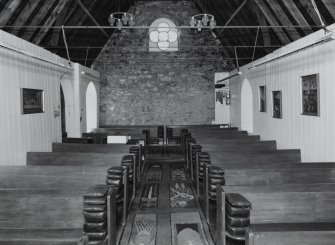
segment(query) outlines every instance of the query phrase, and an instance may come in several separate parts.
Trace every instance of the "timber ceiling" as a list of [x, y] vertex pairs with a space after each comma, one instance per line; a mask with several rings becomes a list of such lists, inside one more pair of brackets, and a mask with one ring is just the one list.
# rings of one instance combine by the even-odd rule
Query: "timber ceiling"
[[[114, 29], [101, 29], [96, 26], [109, 26], [108, 19], [109, 14], [118, 10], [126, 11], [137, 2], [133, 0], [0, 0], [0, 25], [3, 30], [49, 50], [67, 59], [67, 56], [61, 26], [85, 27], [90, 26], [96, 28], [65, 28], [64, 30], [69, 50], [70, 60], [87, 66], [91, 65], [112, 33]], [[217, 25], [230, 27], [225, 29], [221, 28], [214, 31], [221, 42], [226, 56], [234, 60], [236, 65], [246, 64], [255, 59], [262, 57], [278, 48], [318, 30], [321, 28], [321, 22], [314, 8], [311, 0], [195, 0], [195, 5], [201, 12], [205, 11], [214, 15], [217, 21]], [[335, 23], [335, 0], [315, 0], [325, 25]], [[232, 26], [245, 26], [250, 28], [230, 28]], [[263, 28], [256, 27], [261, 25]]]

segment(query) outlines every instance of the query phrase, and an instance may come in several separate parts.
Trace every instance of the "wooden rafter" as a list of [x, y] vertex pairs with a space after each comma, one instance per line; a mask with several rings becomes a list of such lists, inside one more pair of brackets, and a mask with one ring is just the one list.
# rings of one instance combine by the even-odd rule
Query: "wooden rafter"
[[299, 0], [299, 1], [303, 7], [308, 13], [310, 17], [313, 21], [315, 25], [319, 25], [321, 24], [318, 16], [311, 2], [311, 0], [305, 1], [307, 0]]
[[[256, 7], [254, 2], [253, 4], [253, 8], [257, 17], [260, 26], [266, 26], [267, 24], [265, 17], [261, 12], [257, 5]], [[261, 31], [263, 39], [264, 46], [270, 46], [271, 44], [271, 40], [270, 36], [269, 29], [265, 28], [261, 28]]]
[[[257, 5], [271, 26], [280, 26], [280, 25], [276, 20], [269, 9], [268, 8], [265, 4], [263, 0], [254, 0], [254, 1]], [[281, 42], [281, 43], [286, 45], [286, 44], [290, 43], [290, 40], [285, 33], [281, 28], [275, 28], [274, 31], [277, 36]]]
[[[87, 18], [88, 17], [82, 9], [78, 6], [77, 7], [77, 11], [74, 13], [72, 18], [70, 18], [66, 24], [67, 25], [77, 26], [81, 26]], [[97, 4], [97, 0], [92, 0], [87, 8], [90, 11], [92, 11], [94, 7]], [[69, 37], [68, 38], [68, 43], [70, 44], [72, 39], [74, 39], [76, 35], [80, 30], [73, 30], [72, 33], [74, 34]]]
[[[228, 26], [230, 23], [234, 18], [241, 10], [249, 0], [244, 0], [242, 3], [235, 11], [231, 16], [226, 22], [224, 25], [224, 26]], [[225, 30], [223, 28], [220, 33], [221, 33]]]
[[[66, 25], [70, 25], [81, 26], [85, 22], [88, 17], [84, 11], [78, 6], [77, 11], [74, 13], [72, 18], [70, 18], [66, 24]], [[74, 29], [76, 30], [72, 30], [71, 35], [67, 36], [67, 40], [69, 45], [79, 42], [77, 40], [79, 37], [82, 30], [78, 29]], [[93, 11], [96, 6], [96, 4], [99, 2], [96, 0], [91, 0], [87, 8], [89, 11]], [[101, 3], [101, 0], [100, 0], [100, 4], [99, 6], [104, 9], [107, 6], [105, 6], [109, 0], [103, 0]], [[65, 50], [60, 50], [60, 52], [63, 52]], [[72, 54], [77, 52], [73, 51], [75, 52], [71, 52]], [[88, 46], [86, 45], [84, 44], [84, 46]]]
[[[100, 25], [96, 20], [91, 14], [90, 12], [84, 5], [81, 1], [82, 0], [75, 0], [77, 1], [79, 5], [84, 11], [88, 16], [94, 23], [95, 25], [99, 27]], [[109, 36], [105, 31], [104, 29], [100, 28], [99, 28], [104, 35], [108, 38], [109, 38]]]
[[[198, 1], [196, 0], [196, 2], [201, 11], [204, 11], [205, 8], [201, 2], [202, 1]], [[220, 42], [224, 45], [229, 45], [227, 41], [225, 39], [221, 38], [219, 38]], [[226, 57], [230, 57], [229, 52], [228, 54], [227, 50], [224, 49], [223, 52]]]
[[[309, 26], [309, 25], [305, 18], [301, 12], [292, 0], [291, 1], [283, 0], [282, 1], [283, 5], [284, 4], [291, 14], [291, 15], [295, 20], [298, 24], [299, 25], [305, 26]], [[312, 32], [312, 28], [310, 27], [308, 28], [304, 28], [302, 31], [307, 35], [311, 33]]]
[[[237, 29], [236, 32], [241, 38], [243, 38], [241, 42], [245, 44], [253, 44], [253, 39], [250, 34], [253, 33], [249, 30], [245, 30]], [[248, 24], [250, 23], [250, 19], [248, 19], [248, 17], [242, 14], [240, 14], [239, 17], [234, 19], [234, 23], [237, 25], [241, 25], [242, 26], [246, 24], [247, 22]], [[229, 13], [229, 9], [235, 9], [237, 5], [238, 6], [239, 6], [240, 0], [233, 0], [231, 1], [227, 1], [225, 5], [230, 7], [228, 8], [227, 9], [228, 13]], [[226, 7], [223, 5], [222, 4], [222, 8], [225, 9], [224, 7]], [[247, 7], [246, 5], [245, 8]]]
[[327, 9], [334, 19], [335, 19], [335, 4], [334, 0], [321, 0], [324, 4]]
[[[284, 10], [277, 1], [269, 1], [269, 5], [270, 5], [274, 13], [276, 13], [277, 18], [279, 19], [282, 25], [291, 26], [293, 26], [293, 24], [286, 14]], [[295, 28], [289, 28], [291, 29], [287, 29], [287, 31], [290, 36], [292, 40], [297, 40], [301, 38], [300, 34], [299, 34]]]
[[[68, 5], [68, 6], [64, 8], [64, 9], [57, 17], [55, 25], [58, 26], [60, 26], [64, 24], [65, 19], [67, 12], [67, 10], [70, 6], [70, 1]], [[54, 29], [52, 34], [51, 41], [51, 46], [57, 46], [59, 42], [60, 37], [61, 29]]]
[[60, 0], [57, 5], [54, 9], [52, 13], [47, 19], [43, 25], [47, 28], [45, 28], [41, 29], [37, 35], [35, 37], [33, 41], [35, 44], [39, 45], [49, 30], [49, 29], [54, 23], [62, 11], [65, 11], [65, 6], [71, 1], [67, 0]]
[[[29, 25], [34, 26], [35, 26], [39, 25], [42, 20], [46, 17], [49, 11], [49, 10], [54, 4], [57, 0], [47, 0], [49, 1], [45, 1], [44, 2], [38, 10], [35, 16], [34, 15]], [[28, 41], [32, 38], [35, 32], [34, 33], [33, 29], [29, 29], [29, 31], [26, 30], [21, 37], [22, 38]], [[47, 4], [46, 2], [47, 2], [49, 3]]]
[[10, 0], [12, 1], [8, 1], [5, 7], [1, 13], [0, 18], [0, 25], [6, 25], [9, 20], [14, 13], [17, 8], [20, 4], [22, 0]]
[[[13, 26], [20, 26], [24, 25], [32, 14], [33, 12], [38, 6], [42, 0], [29, 0], [26, 4], [18, 17], [13, 24]], [[13, 29], [11, 32], [11, 34], [16, 35], [18, 35], [20, 30], [18, 29]]]

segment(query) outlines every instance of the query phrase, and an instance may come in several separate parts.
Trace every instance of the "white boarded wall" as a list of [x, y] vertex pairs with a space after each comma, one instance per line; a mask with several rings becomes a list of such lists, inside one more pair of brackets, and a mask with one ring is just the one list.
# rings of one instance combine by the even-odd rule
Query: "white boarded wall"
[[[254, 134], [259, 134], [262, 140], [276, 140], [279, 149], [301, 149], [302, 155], [302, 161], [306, 162], [313, 161], [335, 161], [335, 40], [327, 43], [309, 48], [284, 58], [274, 61], [251, 70], [248, 70], [249, 65], [242, 68], [243, 75], [230, 81], [230, 87], [232, 96], [231, 111], [231, 116], [232, 126], [241, 127], [241, 87], [244, 79], [248, 79], [251, 85], [253, 93], [253, 122]], [[306, 116], [301, 114], [301, 97], [300, 76], [319, 73], [320, 77], [320, 117]], [[262, 59], [264, 61], [285, 52], [289, 50], [293, 50], [307, 43], [318, 39], [324, 35], [324, 31], [320, 31], [289, 45], [278, 51], [274, 54]], [[282, 90], [282, 119], [276, 119], [272, 118], [272, 104], [271, 91]], [[267, 98], [266, 109], [266, 113], [259, 112], [259, 94], [258, 87], [266, 85], [266, 94]]]
[[[26, 165], [26, 151], [51, 151], [51, 142], [61, 142], [61, 122], [60, 117], [54, 117], [54, 111], [60, 103], [60, 77], [66, 72], [70, 72], [63, 68], [16, 53], [12, 51], [0, 48], [0, 142], [0, 165]], [[45, 113], [22, 115], [21, 112], [20, 88], [31, 88], [44, 90], [45, 96]], [[65, 60], [49, 52], [23, 40], [2, 31], [0, 31], [0, 42], [5, 45], [14, 47], [31, 53], [34, 55], [53, 62], [66, 64]]]

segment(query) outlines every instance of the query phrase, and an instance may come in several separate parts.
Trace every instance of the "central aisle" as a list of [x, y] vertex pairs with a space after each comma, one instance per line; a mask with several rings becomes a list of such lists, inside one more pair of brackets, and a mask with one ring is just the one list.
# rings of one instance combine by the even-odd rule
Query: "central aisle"
[[160, 154], [149, 155], [141, 181], [140, 187], [136, 193], [136, 197], [132, 206], [120, 244], [125, 245], [214, 245], [213, 241], [203, 215], [198, 201], [194, 195], [195, 191], [191, 183], [187, 178], [185, 173], [183, 156], [180, 154], [171, 154], [168, 159], [163, 159]]

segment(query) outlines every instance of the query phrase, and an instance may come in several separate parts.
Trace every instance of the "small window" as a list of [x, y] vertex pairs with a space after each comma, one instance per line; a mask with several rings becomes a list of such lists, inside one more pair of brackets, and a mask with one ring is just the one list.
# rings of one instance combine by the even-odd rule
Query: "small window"
[[149, 50], [150, 52], [171, 51], [178, 51], [178, 32], [176, 26], [173, 22], [169, 20], [164, 18], [160, 18], [160, 19], [155, 20], [152, 24], [149, 30]]

